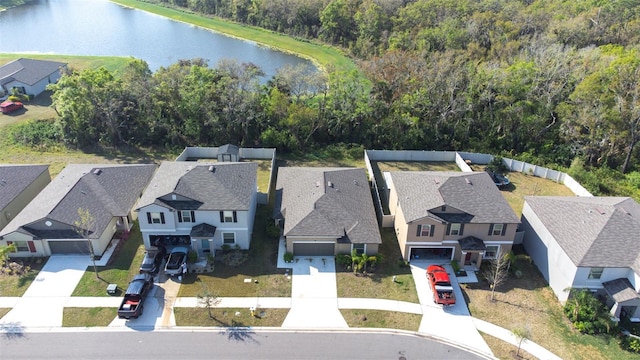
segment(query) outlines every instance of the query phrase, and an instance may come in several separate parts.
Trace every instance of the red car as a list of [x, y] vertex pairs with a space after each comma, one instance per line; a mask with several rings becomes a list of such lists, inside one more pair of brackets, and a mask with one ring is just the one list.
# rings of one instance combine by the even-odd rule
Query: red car
[[454, 292], [449, 276], [444, 267], [437, 265], [430, 265], [427, 269], [427, 275], [433, 294], [433, 299], [436, 304], [449, 305], [453, 305], [456, 301]]
[[0, 111], [4, 114], [8, 114], [15, 111], [23, 108], [24, 107], [23, 103], [16, 101], [17, 102], [9, 101], [5, 101], [0, 104]]

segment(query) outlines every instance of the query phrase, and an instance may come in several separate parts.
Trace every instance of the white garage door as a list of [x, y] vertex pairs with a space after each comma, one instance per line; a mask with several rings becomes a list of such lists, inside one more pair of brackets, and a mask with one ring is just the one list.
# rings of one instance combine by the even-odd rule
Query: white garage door
[[49, 247], [52, 254], [89, 254], [89, 250], [87, 241], [48, 241]]

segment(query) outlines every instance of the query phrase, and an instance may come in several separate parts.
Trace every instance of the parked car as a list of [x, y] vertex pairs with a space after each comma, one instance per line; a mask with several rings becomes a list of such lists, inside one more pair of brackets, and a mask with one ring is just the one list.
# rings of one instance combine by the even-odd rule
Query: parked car
[[142, 263], [139, 270], [140, 273], [144, 273], [157, 274], [165, 255], [166, 251], [163, 247], [159, 250], [150, 250], [145, 253]]
[[154, 285], [152, 275], [148, 273], [144, 273], [135, 276], [128, 286], [118, 311], [118, 317], [128, 319], [133, 318], [137, 318], [143, 314], [143, 303], [147, 296], [147, 295]]
[[188, 251], [187, 247], [179, 246], [172, 249], [170, 253], [167, 261], [165, 267], [165, 274], [171, 276], [182, 275], [186, 271], [187, 265], [187, 257]]
[[433, 299], [436, 304], [449, 305], [453, 305], [456, 301], [454, 291], [448, 274], [445, 268], [439, 265], [430, 265], [427, 269], [427, 275], [433, 294]]
[[0, 111], [4, 114], [8, 114], [20, 109], [24, 107], [23, 103], [16, 101], [17, 102], [9, 101], [5, 101], [0, 104]]

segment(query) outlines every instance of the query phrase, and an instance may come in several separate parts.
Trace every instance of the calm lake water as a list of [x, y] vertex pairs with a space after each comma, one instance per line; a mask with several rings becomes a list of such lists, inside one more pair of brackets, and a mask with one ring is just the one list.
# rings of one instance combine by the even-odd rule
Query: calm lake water
[[0, 53], [44, 53], [73, 55], [130, 56], [145, 60], [153, 72], [162, 66], [166, 67], [182, 59], [203, 58], [208, 60], [210, 66], [214, 66], [222, 59], [236, 59], [240, 62], [250, 62], [259, 66], [265, 73], [267, 79], [274, 75], [277, 69], [286, 64], [296, 65], [302, 63], [312, 67], [311, 62], [298, 57], [258, 46], [252, 42], [235, 39], [207, 30], [138, 10], [123, 7], [105, 0], [37, 0], [31, 4], [10, 9], [0, 13]]

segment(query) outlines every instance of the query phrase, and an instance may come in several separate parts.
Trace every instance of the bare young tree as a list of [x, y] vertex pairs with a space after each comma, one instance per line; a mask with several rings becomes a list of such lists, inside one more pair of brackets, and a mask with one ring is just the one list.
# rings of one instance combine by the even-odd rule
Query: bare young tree
[[529, 339], [531, 335], [530, 331], [528, 327], [518, 327], [513, 329], [512, 330], [512, 334], [515, 336], [518, 341], [518, 346], [516, 354], [516, 357], [520, 357], [519, 352], [524, 341]]
[[490, 282], [491, 289], [491, 295], [490, 299], [493, 303], [496, 288], [506, 281], [510, 262], [508, 254], [502, 254], [502, 252], [499, 248], [495, 258], [490, 261], [490, 266], [485, 269], [482, 274], [484, 278]]
[[89, 236], [95, 232], [96, 219], [95, 219], [88, 209], [78, 208], [78, 214], [79, 218], [74, 223], [75, 230], [81, 237], [87, 241], [90, 258], [92, 262], [93, 268], [97, 279], [100, 279], [95, 259], [95, 254], [92, 241]]
[[213, 315], [212, 311], [220, 302], [222, 300], [205, 285], [203, 284], [201, 292], [197, 296], [199, 305], [207, 309], [210, 319], [215, 319], [214, 315]]

